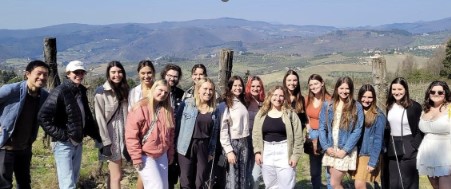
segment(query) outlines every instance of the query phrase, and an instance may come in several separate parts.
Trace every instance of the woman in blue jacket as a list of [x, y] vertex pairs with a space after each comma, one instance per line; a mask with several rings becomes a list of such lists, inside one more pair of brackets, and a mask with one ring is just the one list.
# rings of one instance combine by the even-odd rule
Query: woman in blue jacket
[[363, 135], [360, 139], [357, 145], [359, 149], [359, 152], [357, 164], [357, 169], [351, 173], [352, 176], [355, 181], [355, 189], [366, 189], [367, 182], [376, 182], [380, 184], [380, 165], [379, 160], [382, 147], [386, 118], [382, 111], [376, 106], [377, 102], [375, 90], [371, 84], [365, 84], [359, 89], [357, 101], [361, 102], [363, 108], [365, 117], [363, 131]]
[[220, 115], [219, 111], [216, 107], [215, 86], [212, 80], [208, 78], [203, 78], [196, 82], [194, 93], [194, 98], [188, 98], [183, 102], [181, 103], [176, 120], [176, 132], [178, 159], [181, 173], [180, 176], [180, 188], [203, 188], [202, 184], [207, 180], [208, 168], [208, 163], [214, 156], [219, 133]]
[[332, 97], [332, 101], [323, 103], [323, 106], [320, 115], [320, 126], [319, 130], [320, 134], [320, 143], [325, 154], [323, 158], [323, 166], [326, 166], [330, 174], [330, 180], [332, 188], [343, 188], [341, 182], [345, 174], [350, 170], [356, 170], [357, 150], [356, 145], [360, 137], [364, 118], [363, 110], [361, 104], [353, 99], [354, 86], [352, 80], [348, 77], [342, 77], [337, 80]]

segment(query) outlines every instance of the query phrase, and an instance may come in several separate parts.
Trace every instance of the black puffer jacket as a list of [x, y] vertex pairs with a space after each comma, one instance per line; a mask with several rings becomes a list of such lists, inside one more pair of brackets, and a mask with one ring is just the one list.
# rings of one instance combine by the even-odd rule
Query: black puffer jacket
[[[52, 141], [62, 141], [64, 142], [69, 140], [69, 138], [79, 143], [82, 142], [84, 136], [89, 136], [99, 142], [101, 142], [98, 126], [94, 120], [88, 104], [88, 100], [86, 94], [86, 88], [82, 85], [76, 86], [71, 80], [67, 79], [64, 83], [53, 89], [39, 111], [38, 118], [40, 124], [45, 132], [52, 137]], [[83, 103], [85, 114], [85, 126], [83, 127], [82, 115], [76, 99], [79, 95]]]

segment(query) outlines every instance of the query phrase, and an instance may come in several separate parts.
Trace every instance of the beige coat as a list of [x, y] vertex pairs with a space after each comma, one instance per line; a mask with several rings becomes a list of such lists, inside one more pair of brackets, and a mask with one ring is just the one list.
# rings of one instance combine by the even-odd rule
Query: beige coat
[[[289, 159], [297, 162], [302, 154], [303, 148], [303, 138], [301, 122], [297, 115], [294, 111], [290, 110], [285, 110], [282, 115], [282, 120], [285, 125], [287, 136], [288, 149]], [[267, 115], [261, 116], [262, 112], [260, 110], [255, 117], [254, 122], [252, 135], [254, 151], [254, 154], [257, 153], [263, 154], [264, 145], [262, 128], [263, 127], [263, 123]]]
[[[108, 130], [107, 123], [112, 119], [115, 112], [119, 106], [118, 100], [110, 84], [106, 81], [103, 86], [97, 88], [94, 100], [95, 108], [95, 114], [96, 120], [98, 124], [99, 130], [100, 135], [102, 139], [102, 143], [104, 146], [112, 144]], [[122, 112], [124, 119], [124, 124], [126, 123], [126, 119], [128, 111], [128, 104], [126, 100], [121, 103], [122, 108]]]

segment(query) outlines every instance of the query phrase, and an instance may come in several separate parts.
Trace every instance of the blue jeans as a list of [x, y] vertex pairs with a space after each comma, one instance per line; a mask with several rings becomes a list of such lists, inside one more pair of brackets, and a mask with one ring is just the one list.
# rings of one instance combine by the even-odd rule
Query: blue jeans
[[64, 142], [58, 141], [52, 143], [54, 156], [56, 164], [58, 180], [59, 188], [62, 189], [75, 189], [78, 181], [81, 163], [82, 155], [82, 143], [75, 146], [69, 141]]

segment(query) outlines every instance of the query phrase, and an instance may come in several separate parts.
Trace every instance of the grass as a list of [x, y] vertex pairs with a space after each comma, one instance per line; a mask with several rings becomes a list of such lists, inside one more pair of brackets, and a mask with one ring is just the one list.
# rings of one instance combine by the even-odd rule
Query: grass
[[[32, 188], [39, 189], [58, 188], [55, 162], [51, 149], [47, 148], [42, 141], [43, 133], [40, 129], [38, 140], [33, 145], [33, 154], [31, 171], [32, 181]], [[86, 137], [84, 144], [83, 155], [79, 182], [77, 188], [92, 189], [103, 189], [107, 188], [105, 184], [108, 176], [108, 171], [106, 163], [104, 162], [100, 173], [97, 170], [99, 162], [98, 159], [98, 152], [94, 145], [94, 141]], [[295, 189], [306, 189], [311, 188], [310, 179], [308, 155], [302, 154], [297, 167], [296, 184]], [[124, 169], [124, 177], [121, 183], [122, 189], [129, 189], [136, 188], [136, 181], [137, 177], [133, 168], [130, 164], [125, 164]], [[428, 179], [425, 177], [420, 177], [420, 188], [428, 189], [432, 188], [429, 183]], [[324, 170], [323, 170], [322, 178], [325, 187], [326, 182]], [[345, 183], [353, 184], [346, 177], [345, 177]]]

